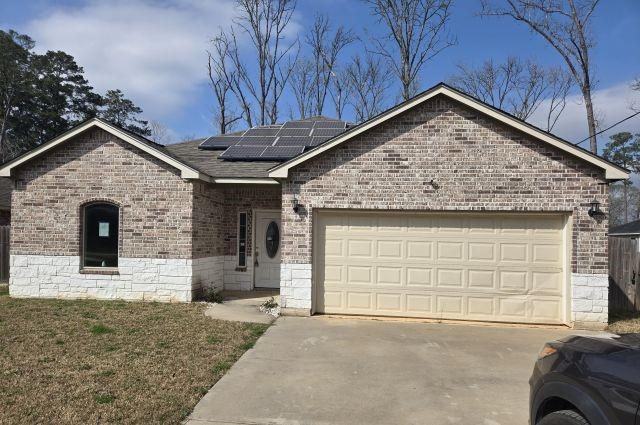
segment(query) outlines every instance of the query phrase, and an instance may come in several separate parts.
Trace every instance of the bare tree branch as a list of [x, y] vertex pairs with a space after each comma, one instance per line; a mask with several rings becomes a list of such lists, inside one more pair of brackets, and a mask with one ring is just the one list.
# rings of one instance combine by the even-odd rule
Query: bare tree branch
[[249, 38], [256, 55], [257, 76], [251, 75], [238, 54], [237, 36], [233, 35], [234, 52], [232, 56], [239, 80], [246, 86], [257, 105], [259, 124], [275, 123], [278, 115], [278, 102], [285, 84], [281, 79], [289, 77], [292, 66], [287, 70], [281, 68], [283, 61], [292, 51], [297, 42], [292, 43], [283, 47], [282, 43], [285, 37], [285, 31], [293, 15], [296, 4], [296, 0], [235, 0], [237, 5], [240, 15], [234, 22]]
[[496, 64], [491, 60], [487, 60], [478, 68], [473, 68], [463, 64], [458, 65], [458, 73], [450, 78], [450, 83], [461, 90], [472, 95], [497, 108], [505, 110], [523, 120], [528, 120], [546, 99], [549, 104], [549, 108], [546, 112], [547, 124], [547, 130], [552, 129], [566, 105], [566, 100], [572, 81], [570, 76], [558, 69], [545, 70], [532, 61], [523, 61], [514, 57], [508, 57], [504, 64]]
[[307, 118], [311, 115], [313, 100], [314, 66], [310, 60], [306, 59], [303, 59], [298, 61], [292, 72], [290, 79], [290, 85], [295, 98], [296, 104], [298, 111], [297, 116], [302, 119]]
[[[385, 58], [393, 71], [401, 82], [401, 95], [404, 100], [410, 99], [417, 91], [419, 86], [419, 76], [426, 62], [432, 59], [445, 49], [455, 44], [455, 39], [451, 37], [446, 28], [450, 18], [450, 12], [451, 0], [365, 0], [370, 6], [373, 14], [378, 17], [379, 22], [385, 25], [387, 30], [387, 37], [373, 39], [374, 47], [374, 52]], [[392, 46], [387, 45], [390, 38]]]
[[229, 40], [222, 32], [211, 41], [212, 50], [208, 52], [208, 75], [211, 87], [213, 91], [216, 102], [214, 109], [214, 118], [220, 134], [224, 134], [228, 132], [236, 122], [242, 118], [242, 115], [236, 113], [231, 110], [229, 95], [233, 93], [232, 86], [235, 76], [235, 72], [229, 62], [229, 53], [230, 45]]
[[590, 20], [600, 0], [482, 0], [482, 14], [488, 16], [510, 17], [516, 21], [524, 23], [534, 32], [538, 34], [546, 40], [552, 48], [556, 50], [564, 60], [573, 78], [581, 90], [585, 104], [586, 109], [591, 151], [597, 154], [596, 121], [592, 99], [592, 92], [594, 88], [593, 71], [590, 62], [590, 51], [595, 45], [590, 29]]
[[386, 92], [390, 85], [390, 78], [389, 73], [380, 58], [377, 58], [368, 52], [364, 58], [359, 55], [355, 56], [345, 71], [352, 91], [352, 95], [350, 102], [354, 109], [357, 121], [362, 122], [376, 115], [384, 110], [384, 101]]
[[327, 16], [317, 15], [310, 31], [306, 38], [306, 44], [310, 47], [314, 69], [314, 79], [313, 83], [314, 99], [314, 109], [313, 114], [322, 116], [326, 99], [330, 84], [330, 81], [340, 53], [343, 49], [356, 40], [355, 34], [341, 26], [331, 35], [331, 25]]

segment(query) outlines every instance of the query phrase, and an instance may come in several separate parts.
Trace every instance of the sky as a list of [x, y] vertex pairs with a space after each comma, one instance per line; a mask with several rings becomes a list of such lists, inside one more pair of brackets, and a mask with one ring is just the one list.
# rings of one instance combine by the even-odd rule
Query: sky
[[[117, 87], [144, 110], [143, 118], [165, 124], [173, 141], [216, 134], [212, 118], [213, 96], [208, 84], [206, 49], [213, 34], [233, 21], [236, 11], [232, 0], [56, 0], [1, 0], [0, 5], [0, 29], [13, 29], [31, 36], [37, 42], [36, 51], [62, 50], [72, 55], [85, 70], [86, 77], [99, 93]], [[420, 76], [420, 88], [424, 89], [447, 79], [455, 72], [457, 64], [479, 65], [488, 58], [500, 63], [510, 55], [533, 60], [546, 66], [564, 65], [560, 56], [537, 35], [530, 32], [525, 26], [504, 18], [478, 17], [479, 0], [455, 0], [448, 31], [457, 39], [457, 44], [443, 52], [425, 66]], [[629, 107], [632, 102], [640, 103], [640, 93], [630, 90], [630, 84], [640, 73], [640, 0], [610, 0], [601, 2], [593, 19], [593, 33], [598, 43], [591, 54], [597, 83], [593, 101], [604, 128], [631, 114]], [[371, 15], [367, 5], [362, 0], [298, 0], [296, 11], [287, 35], [288, 39], [303, 38], [316, 13], [328, 15], [334, 27], [342, 25], [353, 30], [363, 42], [343, 51], [343, 60], [360, 51], [370, 38], [383, 34], [384, 30]], [[576, 91], [570, 96], [566, 111], [552, 132], [576, 143], [588, 136], [582, 96]], [[601, 135], [599, 140], [601, 147], [611, 134], [620, 131], [640, 132], [640, 115]], [[536, 113], [529, 121], [535, 125], [543, 125], [542, 113]], [[288, 109], [283, 108], [282, 121], [289, 117]], [[395, 100], [398, 87], [389, 96]], [[293, 102], [288, 96], [284, 102]]]

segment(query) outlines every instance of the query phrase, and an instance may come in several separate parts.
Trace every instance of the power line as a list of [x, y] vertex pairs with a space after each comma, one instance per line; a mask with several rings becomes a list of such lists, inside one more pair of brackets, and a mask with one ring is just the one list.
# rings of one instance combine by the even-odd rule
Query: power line
[[[640, 111], [637, 112], [621, 120], [607, 128], [596, 133], [595, 132], [595, 136], [607, 131], [620, 124], [640, 114]], [[589, 136], [584, 139], [576, 143], [575, 144], [575, 145], [579, 145], [584, 142], [590, 139], [591, 136]]]

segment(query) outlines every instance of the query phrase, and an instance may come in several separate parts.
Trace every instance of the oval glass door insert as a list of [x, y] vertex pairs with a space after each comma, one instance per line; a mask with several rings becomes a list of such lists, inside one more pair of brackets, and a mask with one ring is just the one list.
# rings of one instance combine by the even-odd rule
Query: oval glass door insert
[[279, 246], [279, 241], [280, 237], [278, 225], [275, 221], [269, 222], [266, 232], [266, 248], [267, 254], [270, 258], [274, 258], [278, 252]]

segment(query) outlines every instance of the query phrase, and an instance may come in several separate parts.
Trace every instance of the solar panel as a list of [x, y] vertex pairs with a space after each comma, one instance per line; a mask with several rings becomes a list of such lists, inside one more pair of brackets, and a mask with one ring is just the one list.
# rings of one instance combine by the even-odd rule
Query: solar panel
[[270, 147], [267, 147], [259, 159], [266, 160], [286, 160], [298, 155], [304, 151], [304, 146], [274, 146]]
[[284, 137], [293, 136], [309, 136], [311, 132], [311, 128], [284, 128], [277, 134], [280, 136], [286, 136]]
[[305, 146], [312, 142], [312, 137], [279, 137], [276, 142], [275, 146]]
[[333, 129], [325, 128], [315, 128], [312, 134], [315, 137], [324, 137], [328, 139], [338, 134], [342, 133], [345, 129], [341, 129], [331, 128]]
[[232, 160], [254, 160], [260, 158], [265, 149], [264, 147], [254, 146], [243, 146], [235, 145], [230, 147], [218, 157], [223, 159]]
[[340, 129], [344, 129], [346, 123], [342, 121], [326, 120], [322, 120], [324, 121], [316, 121], [314, 125], [314, 128], [325, 128]]
[[304, 151], [321, 144], [348, 129], [350, 124], [344, 121], [319, 117], [314, 117], [309, 119], [289, 121], [282, 124], [264, 125], [230, 135], [212, 136], [200, 144], [201, 149], [227, 149], [218, 157], [226, 160], [241, 161], [249, 161], [286, 160], [298, 155]]
[[244, 136], [238, 141], [237, 145], [250, 146], [268, 146], [273, 144], [276, 139], [275, 136], [268, 137], [266, 136], [253, 136], [255, 137], [248, 136]]
[[283, 128], [309, 128], [309, 129], [313, 127], [313, 121], [305, 120], [300, 120], [298, 121], [289, 121], [284, 123]]
[[314, 147], [319, 145], [323, 143], [328, 140], [330, 140], [326, 137], [313, 137], [311, 143], [308, 145]]
[[224, 149], [234, 144], [241, 139], [239, 136], [213, 136], [208, 138], [200, 144], [201, 148], [214, 150], [219, 149]]
[[253, 128], [246, 131], [243, 136], [273, 136], [271, 137], [276, 136], [279, 130], [279, 128]]

